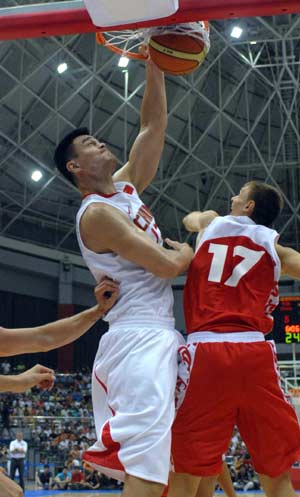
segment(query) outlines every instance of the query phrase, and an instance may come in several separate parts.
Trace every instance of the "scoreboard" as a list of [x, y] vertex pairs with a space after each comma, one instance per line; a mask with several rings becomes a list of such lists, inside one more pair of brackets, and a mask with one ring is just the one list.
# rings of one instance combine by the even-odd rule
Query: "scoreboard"
[[273, 313], [274, 323], [273, 332], [266, 338], [272, 338], [275, 342], [289, 344], [296, 343], [300, 343], [300, 296], [281, 296], [279, 305], [278, 306]]

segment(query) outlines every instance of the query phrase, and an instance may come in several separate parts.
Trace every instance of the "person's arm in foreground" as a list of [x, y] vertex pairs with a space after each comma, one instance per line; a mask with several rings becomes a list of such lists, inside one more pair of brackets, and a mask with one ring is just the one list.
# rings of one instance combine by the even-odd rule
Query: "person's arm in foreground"
[[0, 497], [23, 497], [23, 492], [21, 487], [0, 471]]
[[[77, 339], [87, 331], [111, 308], [116, 301], [118, 296], [118, 289], [119, 285], [113, 281], [105, 279], [95, 288], [95, 293], [98, 304], [93, 307], [73, 316], [51, 323], [33, 328], [13, 329], [0, 328], [0, 356], [5, 356], [46, 351], [63, 346]], [[108, 297], [106, 292], [110, 292]]]

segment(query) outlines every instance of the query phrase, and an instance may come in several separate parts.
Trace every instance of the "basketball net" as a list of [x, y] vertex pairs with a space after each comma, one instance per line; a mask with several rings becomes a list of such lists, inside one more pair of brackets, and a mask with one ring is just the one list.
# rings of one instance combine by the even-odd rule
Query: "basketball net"
[[99, 44], [104, 46], [115, 53], [133, 59], [146, 59], [146, 57], [139, 53], [139, 47], [143, 44], [148, 44], [150, 38], [154, 36], [170, 34], [186, 36], [190, 36], [201, 40], [204, 45], [204, 57], [208, 52], [210, 48], [209, 29], [209, 25], [207, 21], [199, 21], [193, 22], [172, 25], [151, 27], [142, 29], [132, 30], [101, 32], [96, 33], [96, 39]]

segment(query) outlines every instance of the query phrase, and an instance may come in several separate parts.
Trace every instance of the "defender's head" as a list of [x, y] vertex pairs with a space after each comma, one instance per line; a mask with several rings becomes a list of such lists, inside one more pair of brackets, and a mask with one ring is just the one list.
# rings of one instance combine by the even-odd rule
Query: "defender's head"
[[255, 223], [269, 227], [276, 219], [283, 207], [283, 199], [281, 193], [275, 188], [273, 186], [255, 181], [250, 181], [241, 188], [240, 193], [232, 198], [232, 205], [231, 214], [233, 215], [240, 216], [245, 215], [251, 218]]

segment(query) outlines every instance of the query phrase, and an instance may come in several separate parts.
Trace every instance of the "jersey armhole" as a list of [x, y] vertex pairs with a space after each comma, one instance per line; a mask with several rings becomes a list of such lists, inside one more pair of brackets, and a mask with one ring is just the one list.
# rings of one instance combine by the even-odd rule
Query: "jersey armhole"
[[[96, 252], [86, 247], [82, 239], [80, 231], [80, 225], [81, 219], [84, 213], [89, 206], [95, 203], [99, 203], [108, 205], [113, 208], [119, 211], [124, 215], [125, 215], [124, 211], [120, 208], [116, 206], [110, 204], [104, 200], [91, 200], [87, 205], [86, 204], [82, 210], [80, 209], [77, 215], [76, 224], [76, 229], [79, 246], [80, 244], [84, 249], [86, 251], [91, 254], [111, 254], [114, 252]], [[80, 218], [78, 220], [78, 218], [80, 214]]]

